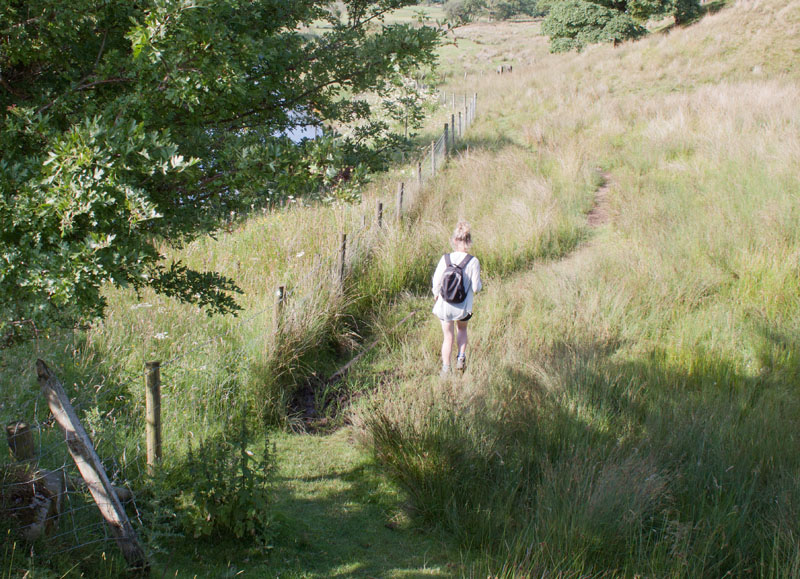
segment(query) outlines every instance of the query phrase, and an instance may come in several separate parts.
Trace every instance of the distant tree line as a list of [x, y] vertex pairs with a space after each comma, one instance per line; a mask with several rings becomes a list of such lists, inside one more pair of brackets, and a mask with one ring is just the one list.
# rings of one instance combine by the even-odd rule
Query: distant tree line
[[455, 24], [463, 24], [482, 17], [497, 20], [504, 20], [520, 16], [539, 16], [544, 14], [539, 5], [538, 0], [447, 0], [444, 4], [445, 11], [449, 20]]
[[650, 19], [672, 16], [676, 25], [683, 25], [697, 18], [701, 11], [700, 0], [446, 0], [443, 5], [448, 18], [453, 24], [464, 24], [479, 18], [503, 20], [521, 16], [545, 16], [542, 32], [550, 37], [552, 52], [580, 50], [588, 44], [607, 42], [617, 43], [646, 35], [645, 23]]

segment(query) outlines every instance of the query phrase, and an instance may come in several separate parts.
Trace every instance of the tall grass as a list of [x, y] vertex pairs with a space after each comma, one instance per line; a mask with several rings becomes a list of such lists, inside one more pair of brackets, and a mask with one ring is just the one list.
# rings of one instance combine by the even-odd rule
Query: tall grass
[[[487, 78], [479, 99], [492, 104], [473, 135], [491, 150], [486, 160], [491, 167], [516, 149], [529, 152], [516, 166], [533, 161], [564, 210], [562, 221], [578, 241], [588, 236], [577, 220], [590, 207], [586, 190], [597, 181], [595, 166], [610, 175], [610, 222], [592, 234], [590, 242], [562, 260], [534, 261], [532, 271], [508, 269], [488, 255], [485, 262], [501, 272], [518, 271], [479, 296], [471, 328], [470, 367], [463, 378], [443, 383], [406, 365], [409, 359], [435, 360], [440, 337], [433, 327], [399, 338], [387, 356], [396, 368], [393, 392], [376, 396], [361, 414], [365, 440], [409, 494], [420, 520], [450, 529], [464, 544], [493, 554], [493, 560], [473, 571], [508, 576], [609, 576], [710, 577], [733, 576], [790, 577], [800, 572], [800, 461], [797, 442], [800, 327], [800, 240], [797, 228], [799, 79], [790, 55], [799, 49], [800, 2], [740, 2], [697, 24], [617, 49], [597, 46], [579, 55], [546, 56], [534, 41], [520, 51], [537, 67], [516, 66], [513, 77]], [[548, 232], [561, 230], [546, 201], [535, 206], [544, 224], [527, 239], [516, 232], [531, 207], [503, 215], [515, 194], [530, 185], [512, 176], [495, 202], [499, 227], [490, 234], [499, 252], [526, 251], [506, 242], [505, 235], [534, 249]], [[429, 206], [456, 213], [450, 196], [427, 199]], [[479, 29], [502, 53], [501, 30]], [[466, 177], [480, 187], [488, 187], [481, 170]], [[778, 49], [766, 57], [764, 36]]]
[[[372, 216], [377, 199], [392, 205], [396, 175], [378, 178], [359, 207], [291, 207], [238, 223], [173, 255], [190, 265], [221, 271], [240, 283], [245, 310], [239, 318], [206, 317], [201, 311], [151, 295], [109, 290], [110, 314], [100, 326], [4, 352], [2, 386], [17, 402], [2, 413], [34, 411], [29, 360], [37, 353], [55, 357], [69, 389], [81, 400], [129, 418], [127, 444], [141, 445], [141, 365], [150, 359], [163, 361], [165, 454], [178, 452], [186, 436], [219, 430], [239, 403], [256, 408], [259, 419], [285, 426], [293, 422], [289, 403], [303, 384], [331, 374], [337, 362], [369, 332], [386, 338], [371, 366], [359, 368], [343, 387], [372, 393], [352, 417], [380, 461], [407, 492], [418, 521], [450, 530], [466, 546], [490, 555], [472, 574], [509, 576], [797, 576], [800, 571], [800, 456], [796, 434], [800, 420], [796, 387], [800, 378], [800, 237], [797, 233], [800, 75], [793, 59], [800, 47], [800, 1], [739, 2], [696, 24], [615, 49], [594, 46], [581, 54], [551, 55], [535, 24], [479, 25], [458, 30], [466, 58], [448, 46], [447, 91], [478, 92], [480, 116], [442, 173], [415, 198], [401, 224], [388, 212], [379, 231]], [[456, 220], [470, 220], [485, 282], [470, 329], [469, 369], [462, 379], [441, 382], [436, 375], [441, 332], [429, 312], [429, 278]], [[585, 217], [606, 174], [610, 175], [609, 224], [591, 231]], [[339, 234], [348, 232], [347, 282], [339, 286]], [[275, 289], [283, 284], [290, 294], [279, 322], [273, 318]], [[499, 62], [514, 62], [513, 74], [498, 76], [492, 72]], [[421, 312], [400, 329], [394, 327], [399, 314]]]

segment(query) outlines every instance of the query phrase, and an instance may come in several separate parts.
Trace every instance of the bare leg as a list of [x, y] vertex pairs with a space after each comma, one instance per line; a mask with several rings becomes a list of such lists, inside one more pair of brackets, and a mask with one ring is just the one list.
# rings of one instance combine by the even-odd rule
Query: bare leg
[[443, 366], [450, 366], [450, 360], [454, 338], [454, 331], [453, 322], [449, 321], [442, 321], [443, 340], [441, 352]]
[[458, 348], [458, 356], [460, 357], [465, 355], [465, 351], [468, 343], [467, 327], [468, 321], [456, 321], [457, 330], [456, 337]]

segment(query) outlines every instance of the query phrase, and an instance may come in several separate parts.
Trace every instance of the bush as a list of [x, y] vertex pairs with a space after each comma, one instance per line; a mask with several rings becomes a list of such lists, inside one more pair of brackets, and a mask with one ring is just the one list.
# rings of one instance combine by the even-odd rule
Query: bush
[[154, 485], [155, 491], [145, 502], [146, 519], [145, 526], [153, 544], [158, 537], [168, 537], [182, 534], [196, 538], [230, 538], [265, 543], [272, 537], [270, 487], [274, 465], [274, 460], [266, 440], [260, 457], [248, 449], [249, 437], [248, 428], [244, 425], [235, 430], [229, 438], [224, 435], [218, 435], [202, 441], [196, 449], [189, 447], [185, 461], [175, 465], [159, 475]]
[[455, 24], [463, 24], [471, 21], [480, 16], [485, 15], [498, 20], [505, 20], [519, 15], [532, 16], [543, 15], [542, 11], [537, 0], [449, 0], [444, 7], [448, 19]]
[[685, 24], [694, 20], [700, 16], [701, 11], [700, 0], [674, 0], [673, 11], [674, 18], [677, 25]]
[[471, 21], [474, 16], [469, 8], [470, 0], [450, 0], [443, 6], [448, 20], [457, 25], [464, 24]]
[[542, 26], [542, 32], [551, 38], [551, 52], [562, 52], [572, 50], [580, 50], [588, 44], [604, 42], [619, 42], [624, 40], [638, 38], [646, 34], [646, 30], [632, 18], [629, 14], [582, 0], [568, 0], [552, 6], [548, 15]]

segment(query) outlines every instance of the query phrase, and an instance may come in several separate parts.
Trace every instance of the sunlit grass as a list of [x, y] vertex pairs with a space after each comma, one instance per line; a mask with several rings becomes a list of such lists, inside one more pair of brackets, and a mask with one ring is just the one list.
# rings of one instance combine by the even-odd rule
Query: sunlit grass
[[[732, 576], [788, 577], [800, 574], [800, 455], [795, 434], [800, 418], [796, 389], [800, 374], [799, 110], [800, 2], [738, 2], [690, 27], [661, 32], [635, 44], [591, 47], [581, 54], [551, 55], [536, 23], [482, 24], [456, 29], [457, 44], [443, 48], [446, 92], [478, 94], [479, 117], [441, 174], [408, 200], [402, 226], [392, 215], [398, 178], [414, 181], [414, 166], [375, 180], [361, 206], [293, 208], [247, 219], [214, 239], [199, 240], [178, 255], [190, 265], [224, 272], [242, 285], [244, 311], [239, 318], [207, 318], [199, 311], [145, 293], [111, 292], [110, 317], [83, 337], [68, 335], [41, 347], [60, 359], [72, 390], [90, 400], [97, 380], [129, 384], [127, 413], [142, 415], [141, 366], [146, 360], [164, 360], [166, 449], [177, 452], [187, 434], [218, 429], [232, 406], [246, 400], [269, 423], [290, 427], [298, 420], [286, 408], [299, 384], [330, 375], [367, 334], [382, 338], [378, 349], [337, 389], [360, 394], [351, 418], [377, 458], [410, 499], [410, 519], [451, 532], [464, 546], [489, 556], [465, 575], [514, 577], [553, 574], [674, 577]], [[429, 279], [457, 218], [470, 220], [485, 281], [470, 327], [469, 367], [464, 377], [441, 381], [437, 374], [441, 329], [430, 314]], [[34, 353], [15, 349], [4, 367], [3, 385], [32, 407], [26, 359]], [[608, 178], [608, 223], [594, 230], [585, 223], [596, 190]], [[346, 290], [338, 285], [338, 248], [342, 232], [349, 234]], [[279, 329], [274, 320], [275, 290], [281, 284], [289, 290]], [[435, 134], [452, 111], [439, 109], [421, 140]], [[373, 222], [378, 199], [388, 208], [381, 231]], [[349, 562], [328, 569], [344, 574], [362, 571]], [[514, 64], [511, 75], [493, 72], [502, 63]], [[330, 460], [325, 447], [305, 451]], [[302, 492], [336, 492], [306, 484]], [[281, 451], [291, 455], [293, 443], [286, 437]]]
[[[485, 570], [507, 577], [560, 573], [690, 577], [752, 574], [765, 577], [791, 576], [798, 571], [798, 462], [793, 433], [800, 416], [794, 389], [800, 374], [796, 352], [800, 339], [800, 240], [797, 233], [798, 151], [798, 73], [789, 54], [800, 49], [796, 32], [800, 3], [740, 3], [689, 27], [618, 48], [593, 47], [582, 54], [544, 56], [531, 43], [519, 51], [540, 66], [503, 76], [478, 75], [479, 100], [486, 109], [472, 137], [495, 151], [485, 159], [475, 158], [454, 179], [497, 197], [491, 211], [478, 200], [471, 207], [452, 194], [425, 200], [436, 212], [477, 214], [475, 253], [502, 272], [480, 241], [484, 229], [501, 254], [511, 252], [503, 237], [522, 242], [516, 226], [532, 232], [528, 248], [553, 229], [571, 231], [574, 239], [591, 241], [564, 260], [548, 252], [527, 271], [492, 285], [478, 298], [470, 332], [470, 366], [465, 377], [442, 383], [435, 376], [439, 332], [436, 323], [397, 339], [380, 365], [395, 368], [392, 394], [377, 396], [363, 413], [365, 439], [413, 499], [414, 514], [452, 530], [466, 545], [498, 556]], [[578, 223], [602, 172], [610, 174], [609, 223], [592, 233]], [[537, 184], [566, 210], [550, 215], [548, 198], [507, 213], [522, 190]], [[486, 54], [485, 67], [503, 54], [500, 26], [475, 43], [498, 47]], [[540, 173], [529, 183], [514, 171], [532, 160]], [[775, 59], [763, 53], [764, 35], [777, 47]], [[538, 227], [528, 220], [535, 211], [543, 223]], [[492, 228], [489, 214], [497, 214], [499, 227]], [[489, 177], [491, 165], [506, 169]]]

